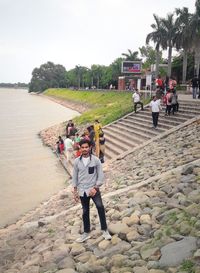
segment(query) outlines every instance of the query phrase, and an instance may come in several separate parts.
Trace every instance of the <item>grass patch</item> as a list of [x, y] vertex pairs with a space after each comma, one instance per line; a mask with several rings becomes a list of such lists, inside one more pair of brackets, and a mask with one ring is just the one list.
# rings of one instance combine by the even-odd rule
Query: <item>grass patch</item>
[[[44, 92], [45, 95], [53, 96], [60, 99], [66, 100], [70, 102], [74, 102], [87, 105], [90, 109], [82, 114], [81, 116], [75, 118], [74, 121], [78, 125], [83, 125], [89, 123], [93, 123], [95, 119], [99, 119], [103, 126], [116, 120], [133, 111], [132, 93], [125, 92], [109, 91], [76, 91], [65, 89], [49, 89]], [[146, 104], [150, 101], [148, 100], [143, 100], [143, 103]]]
[[193, 262], [189, 260], [185, 260], [182, 264], [180, 268], [182, 270], [187, 272], [188, 273], [195, 273], [194, 267], [194, 263]]

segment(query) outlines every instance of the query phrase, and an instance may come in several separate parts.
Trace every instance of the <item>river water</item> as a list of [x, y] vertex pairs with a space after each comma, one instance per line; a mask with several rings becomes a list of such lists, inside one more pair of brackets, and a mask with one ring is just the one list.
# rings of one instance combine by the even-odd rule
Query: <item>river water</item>
[[67, 178], [66, 173], [56, 157], [48, 147], [43, 146], [41, 139], [37, 136], [39, 131], [48, 127], [54, 125], [72, 118], [78, 114], [77, 112], [66, 108], [47, 99], [39, 96], [29, 94], [26, 90], [12, 89], [0, 89], [0, 227], [13, 223], [21, 216], [28, 211], [34, 208], [53, 194], [62, 189]]

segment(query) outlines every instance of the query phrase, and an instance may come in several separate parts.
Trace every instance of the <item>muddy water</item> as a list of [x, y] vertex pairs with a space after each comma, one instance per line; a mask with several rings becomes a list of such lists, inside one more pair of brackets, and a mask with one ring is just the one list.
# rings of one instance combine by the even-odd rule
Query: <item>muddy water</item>
[[64, 184], [67, 177], [65, 172], [55, 156], [49, 148], [43, 146], [41, 141], [38, 136], [38, 132], [43, 129], [71, 118], [79, 113], [66, 108], [47, 99], [35, 95], [31, 95], [25, 90], [0, 89], [0, 228], [13, 222], [26, 212], [35, 207], [40, 203], [64, 187]]

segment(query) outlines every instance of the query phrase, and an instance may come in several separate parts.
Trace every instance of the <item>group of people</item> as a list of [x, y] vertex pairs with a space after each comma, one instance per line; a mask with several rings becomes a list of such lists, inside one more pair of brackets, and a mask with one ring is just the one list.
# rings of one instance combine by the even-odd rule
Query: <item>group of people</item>
[[72, 120], [71, 120], [67, 123], [66, 128], [66, 136], [64, 140], [63, 137], [59, 136], [57, 141], [56, 144], [56, 152], [59, 154], [63, 154], [66, 158], [67, 162], [69, 162], [72, 158], [76, 158], [81, 156], [80, 141], [82, 140], [86, 140], [90, 141], [91, 145], [90, 146], [90, 152], [94, 154], [100, 159], [101, 163], [104, 163], [105, 149], [105, 139], [104, 134], [101, 123], [97, 120], [95, 120], [94, 124], [87, 127], [81, 135], [79, 133], [77, 129]]
[[[159, 75], [158, 78], [156, 82], [156, 94], [157, 95], [153, 96], [151, 103], [150, 101], [150, 107], [152, 114], [153, 128], [157, 130], [159, 114], [162, 109], [161, 102], [162, 101], [165, 107], [165, 115], [170, 117], [171, 113], [174, 115], [176, 111], [177, 112], [179, 111], [179, 107], [178, 96], [176, 92], [176, 84], [177, 86], [176, 80], [172, 78], [171, 77], [166, 86], [163, 81]], [[134, 108], [135, 113], [137, 113], [137, 105], [141, 105], [141, 110], [143, 110], [143, 103], [141, 100], [142, 95], [141, 94], [137, 88], [132, 95], [133, 100]]]

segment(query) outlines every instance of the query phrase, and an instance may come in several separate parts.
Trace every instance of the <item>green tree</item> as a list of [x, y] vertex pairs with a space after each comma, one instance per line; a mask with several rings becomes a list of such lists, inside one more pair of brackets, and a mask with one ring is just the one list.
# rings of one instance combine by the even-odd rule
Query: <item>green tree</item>
[[92, 83], [90, 83], [94, 86], [95, 85], [99, 90], [100, 86], [100, 82], [102, 75], [102, 66], [93, 64], [91, 67]]
[[146, 38], [146, 44], [148, 45], [150, 41], [153, 41], [155, 45], [156, 55], [156, 70], [155, 75], [157, 78], [159, 70], [160, 56], [160, 48], [162, 48], [164, 44], [164, 30], [162, 24], [162, 19], [156, 15], [154, 14], [153, 14], [155, 21], [151, 26], [153, 30], [153, 32], [149, 33]]
[[141, 61], [141, 60], [138, 56], [139, 52], [137, 51], [132, 51], [129, 49], [128, 48], [128, 53], [122, 53], [122, 56], [124, 56], [126, 61]]
[[175, 42], [177, 50], [182, 49], [183, 63], [182, 70], [183, 68], [182, 75], [182, 83], [185, 83], [186, 81], [187, 69], [187, 62], [188, 54], [191, 48], [190, 26], [190, 23], [192, 14], [190, 14], [187, 7], [183, 7], [182, 9], [179, 8], [175, 10], [178, 17], [177, 17], [176, 21], [177, 29], [177, 33]]
[[191, 19], [190, 25], [190, 29], [192, 44], [193, 49], [195, 53], [195, 75], [196, 73], [198, 77], [199, 76], [200, 60], [200, 0], [197, 0], [195, 3], [195, 11]]
[[[156, 63], [156, 61], [157, 51], [152, 47], [148, 45], [144, 46], [141, 46], [143, 47], [139, 48], [141, 56], [144, 58], [143, 64], [143, 68], [148, 69], [152, 66], [151, 65]], [[163, 52], [159, 51], [159, 59], [161, 62], [162, 58], [162, 53]]]
[[161, 22], [164, 33], [163, 34], [163, 49], [168, 49], [168, 66], [167, 75], [170, 76], [171, 76], [171, 68], [172, 54], [172, 50], [175, 45], [175, 41], [177, 40], [177, 34], [178, 32], [177, 23], [174, 16], [176, 16], [172, 13], [168, 13], [166, 18], [163, 18]]
[[47, 62], [47, 63], [41, 65], [40, 68], [35, 68], [32, 73], [32, 77], [29, 86], [29, 92], [41, 92], [48, 88], [63, 88], [67, 86], [66, 69], [61, 65], [55, 65], [55, 64], [51, 62]]
[[116, 58], [118, 59], [114, 60], [115, 61], [111, 63], [110, 68], [111, 66], [112, 81], [109, 83], [112, 83], [116, 88], [118, 85], [118, 78], [121, 74], [121, 69], [122, 61], [125, 59], [121, 58]]

